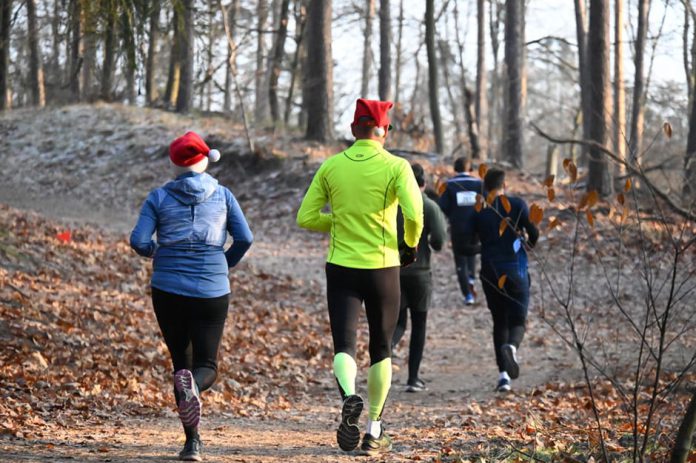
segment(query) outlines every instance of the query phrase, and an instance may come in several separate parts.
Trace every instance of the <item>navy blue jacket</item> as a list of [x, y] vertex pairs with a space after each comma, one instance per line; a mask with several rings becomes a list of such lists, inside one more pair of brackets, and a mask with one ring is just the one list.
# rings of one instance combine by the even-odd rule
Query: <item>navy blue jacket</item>
[[[251, 245], [253, 237], [242, 211], [230, 190], [218, 184], [217, 180], [206, 173], [200, 174], [189, 172], [179, 176], [165, 185], [150, 192], [143, 206], [137, 223], [130, 237], [131, 247], [141, 256], [154, 257], [151, 286], [164, 291], [189, 297], [206, 298], [220, 297], [230, 292], [228, 269], [236, 265]], [[229, 233], [234, 241], [226, 253], [223, 247]], [[158, 237], [156, 242], [151, 238], [156, 231]]]
[[[525, 247], [525, 241], [531, 248], [536, 244], [539, 234], [538, 229], [529, 219], [529, 214], [527, 205], [520, 197], [507, 196], [512, 209], [507, 213], [501, 203], [500, 197], [496, 197], [492, 205], [485, 207], [479, 212], [474, 214], [472, 224], [476, 233], [481, 241], [481, 267], [491, 265], [500, 268], [511, 265], [526, 269], [527, 265], [527, 257]], [[511, 222], [505, 229], [501, 237], [498, 231], [503, 217], [508, 217]]]
[[474, 207], [476, 200], [476, 194], [483, 194], [483, 185], [481, 180], [465, 173], [460, 173], [447, 181], [446, 188], [438, 202], [441, 209], [450, 221], [451, 234], [454, 241], [458, 235], [473, 235], [472, 218], [475, 212]]

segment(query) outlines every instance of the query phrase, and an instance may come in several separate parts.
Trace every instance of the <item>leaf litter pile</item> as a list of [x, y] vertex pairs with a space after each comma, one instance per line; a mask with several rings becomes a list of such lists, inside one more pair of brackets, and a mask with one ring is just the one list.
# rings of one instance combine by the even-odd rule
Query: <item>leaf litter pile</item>
[[[524, 354], [528, 386], [502, 396], [490, 393], [488, 384], [471, 386], [463, 394], [427, 393], [414, 398], [394, 387], [389, 400], [389, 427], [396, 435], [394, 453], [385, 461], [584, 461], [599, 456], [600, 441], [590, 397], [578, 364], [556, 360], [564, 347], [557, 334], [569, 336], [564, 324], [568, 315], [558, 308], [547, 287], [566, 292], [569, 263], [575, 255], [574, 310], [570, 316], [584, 331], [583, 340], [597, 355], [598, 364], [612, 367], [613, 379], [630, 388], [632, 370], [627, 367], [626, 329], [607, 308], [617, 301], [639, 309], [644, 295], [637, 285], [642, 249], [657, 257], [669, 246], [662, 230], [648, 227], [640, 237], [629, 224], [628, 191], [619, 193], [609, 207], [592, 195], [582, 195], [547, 178], [543, 183], [521, 174], [508, 183], [530, 203], [530, 215], [542, 230], [542, 239], [532, 258], [532, 312]], [[73, 227], [0, 205], [0, 384], [4, 400], [0, 401], [0, 435], [23, 443], [50, 436], [52, 431], [78, 425], [108, 426], [145, 416], [173, 418], [170, 363], [160, 336], [147, 292], [150, 263], [134, 255], [122, 236], [88, 226]], [[302, 267], [288, 269], [302, 260], [309, 235], [294, 228], [293, 214], [316, 165], [307, 166], [305, 160], [272, 161], [263, 172], [252, 171], [260, 159], [248, 158], [243, 164], [228, 156], [225, 166], [233, 183], [239, 170], [246, 174], [244, 187], [235, 190], [258, 238], [252, 251], [261, 249], [272, 268], [259, 269], [247, 261], [231, 272], [233, 297], [221, 349], [219, 380], [205, 398], [206, 409], [222, 423], [228, 419], [272, 419], [294, 409], [331, 430], [336, 424], [317, 412], [313, 404], [334, 404], [336, 397], [323, 286]], [[451, 273], [451, 256], [448, 251], [434, 256], [437, 284], [424, 363], [435, 390], [439, 374], [460, 364], [465, 377], [481, 369], [480, 358], [471, 356], [481, 343], [471, 331], [478, 326], [488, 350], [490, 318], [482, 305], [475, 314], [437, 310], [457, 305], [458, 292]], [[658, 388], [673, 387], [671, 397], [658, 399], [659, 416], [647, 455], [653, 462], [665, 459], [687, 402], [686, 385], [694, 383], [693, 369], [681, 377], [677, 366], [695, 350], [692, 309], [675, 315], [687, 335], [677, 340], [676, 356], [667, 358]], [[635, 427], [618, 386], [598, 376], [592, 380], [607, 449], [613, 460], [629, 459]], [[126, 202], [136, 204], [159, 179], [150, 174], [124, 172], [130, 190]], [[625, 264], [615, 276], [624, 290], [616, 296], [600, 289], [604, 265]], [[167, 139], [185, 123], [150, 112], [146, 117], [159, 118], [161, 139]], [[644, 376], [637, 397], [637, 408], [644, 417], [654, 386]], [[113, 174], [113, 168], [81, 173], [94, 187], [113, 184], [100, 177]], [[574, 218], [582, 221], [583, 236], [574, 255], [568, 245]], [[152, 170], [160, 169], [167, 163], [159, 145], [149, 149]], [[442, 333], [460, 340], [454, 351], [443, 356]], [[127, 108], [96, 108], [98, 112], [138, 117]], [[120, 187], [107, 191], [104, 186], [97, 196], [116, 201]], [[56, 166], [35, 169], [40, 178], [54, 178]], [[425, 165], [438, 178], [450, 175], [449, 169]], [[101, 126], [102, 139], [94, 135], [97, 146], [114, 133]], [[69, 110], [82, 117], [95, 109], [82, 106]], [[573, 165], [563, 165], [574, 183], [578, 174]], [[76, 187], [53, 184], [59, 196]], [[366, 331], [361, 329], [359, 350], [365, 352]], [[127, 121], [114, 125], [114, 130], [129, 132]], [[656, 273], [669, 268], [658, 258]], [[361, 371], [367, 366], [365, 355], [359, 361]], [[140, 120], [139, 131], [150, 122]]]

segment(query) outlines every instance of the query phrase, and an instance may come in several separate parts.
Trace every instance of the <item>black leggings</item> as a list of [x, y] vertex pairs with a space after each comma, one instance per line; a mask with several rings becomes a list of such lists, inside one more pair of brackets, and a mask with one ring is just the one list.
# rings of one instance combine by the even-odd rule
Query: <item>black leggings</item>
[[411, 314], [411, 334], [409, 346], [409, 357], [408, 364], [409, 368], [408, 377], [410, 381], [418, 378], [418, 374], [423, 354], [426, 337], [427, 312], [432, 292], [432, 278], [428, 272], [419, 274], [401, 274], [400, 280], [401, 286], [401, 293], [400, 312], [392, 342], [392, 346], [396, 346], [402, 337], [406, 329], [408, 314], [409, 310]]
[[[504, 344], [512, 344], [518, 349], [523, 339], [528, 310], [530, 281], [529, 275], [526, 268], [521, 269], [516, 266], [502, 266], [482, 265], [481, 275], [482, 285], [493, 320], [493, 338], [497, 365], [500, 371], [504, 371], [504, 366], [501, 348]], [[502, 289], [497, 288], [497, 282], [502, 275], [506, 275], [506, 279]]]
[[215, 298], [196, 298], [173, 294], [152, 287], [152, 297], [155, 313], [165, 342], [170, 353], [175, 372], [182, 369], [191, 370], [198, 386], [200, 391], [205, 391], [211, 387], [217, 376], [217, 357], [229, 305], [229, 294]]
[[399, 313], [400, 290], [399, 279], [399, 266], [379, 269], [354, 269], [327, 263], [326, 267], [328, 307], [335, 353], [345, 352], [355, 358], [357, 326], [361, 309], [364, 301], [369, 330], [369, 350], [371, 365], [391, 356], [391, 341]]

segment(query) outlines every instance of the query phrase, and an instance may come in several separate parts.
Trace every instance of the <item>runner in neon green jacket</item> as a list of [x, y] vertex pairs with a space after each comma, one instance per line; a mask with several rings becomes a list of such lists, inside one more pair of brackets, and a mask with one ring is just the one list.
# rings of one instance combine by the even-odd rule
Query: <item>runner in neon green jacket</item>
[[[352, 130], [357, 141], [348, 149], [327, 159], [316, 173], [297, 214], [297, 222], [300, 227], [331, 234], [326, 266], [328, 307], [335, 353], [333, 367], [343, 401], [341, 420], [337, 433], [338, 445], [348, 452], [357, 447], [360, 437], [358, 421], [363, 408], [363, 399], [356, 394], [357, 365], [355, 361], [357, 322], [364, 302], [370, 332], [369, 349], [371, 364], [368, 374], [369, 418], [361, 449], [371, 456], [391, 450], [391, 439], [383, 431], [381, 416], [391, 383], [391, 341], [398, 317], [400, 297], [399, 275], [400, 265], [412, 261], [423, 227], [423, 207], [421, 193], [408, 161], [392, 155], [383, 148], [389, 125], [387, 112], [393, 105], [389, 102], [358, 99]], [[404, 244], [397, 241], [396, 213], [400, 204], [405, 221]], [[327, 204], [331, 207], [329, 213], [321, 212]]]
[[[378, 140], [359, 139], [349, 149], [330, 158], [321, 165], [313, 180], [298, 212], [297, 221], [300, 227], [331, 234], [327, 262], [351, 268], [370, 269], [400, 266], [396, 227], [397, 206], [401, 206], [405, 219], [405, 245], [416, 248], [423, 226], [422, 197], [408, 162], [389, 153]], [[329, 202], [331, 213], [322, 213], [321, 209]]]

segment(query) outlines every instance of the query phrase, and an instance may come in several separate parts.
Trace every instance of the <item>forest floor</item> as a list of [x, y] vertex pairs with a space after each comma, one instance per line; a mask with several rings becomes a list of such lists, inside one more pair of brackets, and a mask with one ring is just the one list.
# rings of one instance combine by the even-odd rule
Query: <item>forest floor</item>
[[[0, 461], [68, 461], [141, 462], [173, 460], [184, 441], [172, 403], [169, 361], [148, 300], [149, 262], [136, 256], [128, 247], [127, 236], [147, 191], [168, 179], [166, 143], [187, 129], [201, 131], [223, 152], [223, 160], [210, 171], [237, 195], [255, 234], [255, 243], [243, 262], [231, 272], [233, 298], [221, 350], [219, 381], [205, 396], [201, 429], [206, 462], [327, 462], [374, 461], [367, 457], [339, 451], [334, 439], [341, 405], [331, 372], [331, 344], [324, 298], [323, 267], [327, 238], [298, 229], [293, 222], [302, 194], [322, 158], [340, 147], [311, 145], [294, 139], [257, 135], [257, 153], [247, 153], [239, 128], [229, 127], [223, 118], [187, 118], [159, 111], [105, 105], [81, 106], [37, 111], [15, 111], [0, 115], [0, 135], [7, 143], [0, 157], [6, 173], [0, 192], [0, 368]], [[492, 324], [484, 300], [471, 307], [464, 306], [457, 285], [449, 247], [433, 257], [434, 295], [421, 374], [428, 384], [428, 392], [405, 393], [408, 332], [395, 354], [393, 385], [383, 419], [394, 440], [393, 452], [376, 461], [589, 461], [598, 451], [598, 439], [583, 373], [575, 354], [556, 333], [564, 314], [548, 308], [537, 274], [565, 272], [569, 250], [559, 248], [543, 269], [532, 259], [533, 284], [527, 337], [520, 351], [523, 372], [508, 395], [493, 392], [497, 377], [491, 339]], [[631, 443], [631, 427], [614, 390], [606, 381], [595, 379], [597, 401], [606, 413], [606, 438], [611, 455], [623, 460]], [[577, 258], [577, 306], [588, 307], [604, 304], [595, 287], [600, 271], [595, 268], [591, 248]], [[661, 461], [685, 406], [684, 389], [665, 408], [660, 424], [662, 438], [650, 448], [651, 461]], [[512, 190], [543, 199], [540, 183], [521, 174], [512, 180]], [[366, 397], [366, 323], [360, 329], [360, 392]], [[618, 338], [611, 321], [598, 317], [593, 327], [613, 342]], [[562, 230], [545, 233], [539, 245], [551, 248], [562, 242]]]

